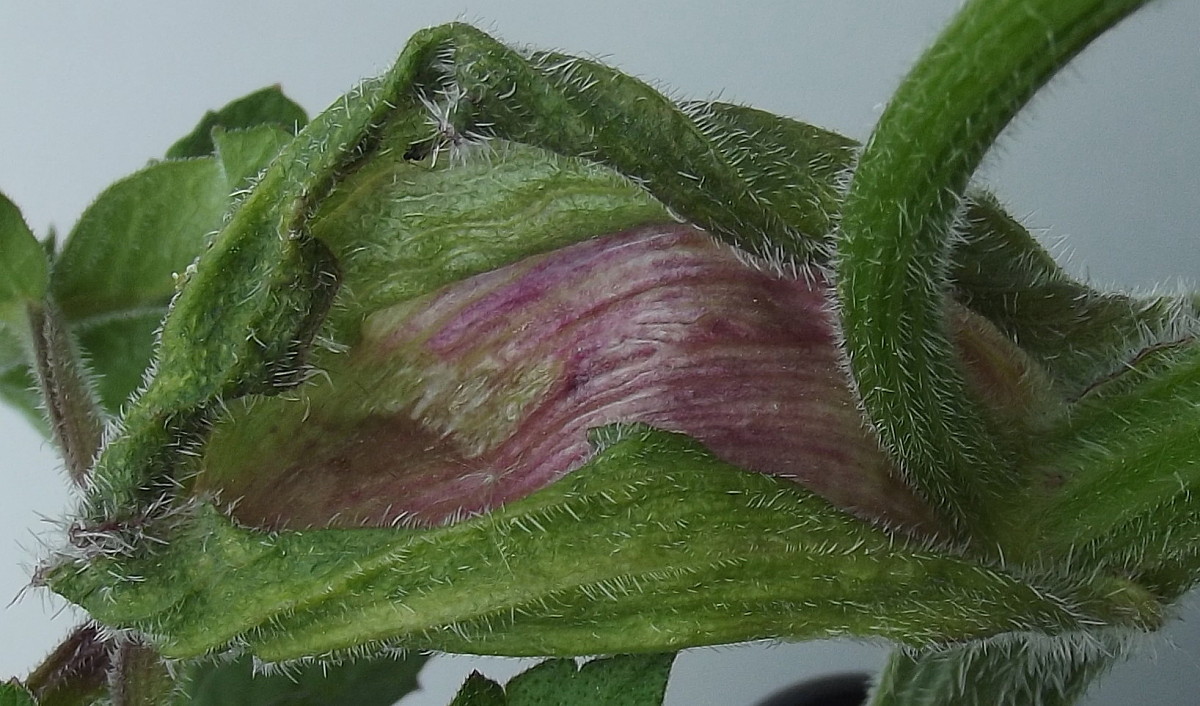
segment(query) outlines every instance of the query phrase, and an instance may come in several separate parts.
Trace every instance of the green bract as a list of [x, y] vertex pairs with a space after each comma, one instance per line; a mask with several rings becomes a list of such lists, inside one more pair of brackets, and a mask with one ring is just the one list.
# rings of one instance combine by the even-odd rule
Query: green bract
[[[84, 215], [51, 263], [11, 202], [0, 200], [0, 390], [16, 402], [32, 367], [41, 383], [52, 429], [86, 495], [64, 545], [40, 570], [37, 579], [131, 639], [114, 642], [109, 669], [148, 702], [167, 693], [158, 659], [236, 658], [296, 664], [420, 650], [535, 656], [633, 655], [587, 664], [552, 661], [502, 687], [475, 677], [454, 703], [535, 703], [565, 684], [599, 703], [621, 692], [640, 705], [659, 698], [674, 649], [760, 639], [883, 638], [904, 647], [879, 686], [876, 703], [984, 703], [997, 693], [1032, 703], [1069, 703], [1137, 630], [1155, 629], [1200, 571], [1193, 489], [1200, 483], [1200, 354], [1196, 298], [1137, 298], [1099, 292], [1068, 278], [1020, 225], [967, 183], [983, 152], [1024, 101], [1077, 50], [1139, 3], [1048, 3], [1039, 21], [1005, 0], [971, 3], [910, 79], [865, 149], [833, 133], [751, 109], [715, 102], [677, 103], [601, 64], [553, 53], [514, 51], [469, 26], [450, 24], [416, 34], [389, 73], [360, 85], [311, 121], [273, 88], [209, 114], [160, 161], [108, 188]], [[189, 697], [221, 701], [222, 667], [192, 674]], [[337, 672], [364, 693], [389, 670], [387, 664]]]

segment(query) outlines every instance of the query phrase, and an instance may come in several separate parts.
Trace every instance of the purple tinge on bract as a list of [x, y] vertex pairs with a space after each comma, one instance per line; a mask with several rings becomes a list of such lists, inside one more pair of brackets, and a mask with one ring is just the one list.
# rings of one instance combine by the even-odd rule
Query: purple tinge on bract
[[790, 279], [756, 267], [703, 232], [685, 225], [664, 225], [604, 236], [521, 261], [370, 315], [364, 324], [362, 338], [332, 371], [327, 393], [313, 392], [303, 423], [280, 418], [268, 432], [291, 448], [239, 455], [247, 470], [202, 482], [226, 498], [241, 497], [233, 513], [244, 523], [268, 527], [349, 526], [395, 524], [436, 525], [481, 512], [532, 493], [584, 464], [591, 454], [587, 430], [617, 422], [641, 422], [694, 437], [722, 459], [744, 469], [794, 480], [853, 513], [915, 528], [930, 523], [928, 511], [894, 475], [863, 424], [839, 364], [826, 282]]

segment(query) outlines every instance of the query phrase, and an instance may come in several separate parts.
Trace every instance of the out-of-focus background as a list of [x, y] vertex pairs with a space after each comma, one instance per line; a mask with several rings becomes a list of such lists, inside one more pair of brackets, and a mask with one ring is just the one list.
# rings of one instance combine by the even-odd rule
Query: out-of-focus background
[[[21, 206], [35, 232], [67, 231], [90, 200], [107, 184], [145, 164], [192, 128], [201, 113], [267, 84], [278, 83], [314, 115], [362, 77], [384, 71], [413, 31], [456, 19], [471, 21], [507, 40], [601, 58], [678, 96], [743, 102], [864, 139], [904, 72], [960, 4], [956, 0], [699, 2], [500, 0], [319, 2], [214, 0], [206, 3], [5, 1], [0, 12], [0, 189]], [[1135, 289], [1200, 285], [1200, 40], [1200, 4], [1186, 0], [1157, 1], [1093, 46], [1032, 103], [993, 152], [981, 177], [1028, 226], [1068, 248], [1070, 269], [1102, 284]], [[24, 675], [79, 617], [60, 601], [35, 591], [22, 593], [43, 536], [70, 502], [55, 453], [21, 418], [0, 408], [0, 678]], [[668, 693], [669, 704], [746, 704], [808, 675], [882, 665], [885, 647], [847, 641], [795, 645], [725, 647], [693, 651], [681, 656]], [[1200, 683], [1200, 611], [1184, 606], [1177, 624], [1148, 642], [1144, 655], [1119, 666], [1087, 698], [1088, 705], [1195, 703]], [[511, 660], [438, 657], [421, 677], [427, 689], [402, 702], [414, 706], [444, 704], [472, 667], [502, 679], [524, 665]]]

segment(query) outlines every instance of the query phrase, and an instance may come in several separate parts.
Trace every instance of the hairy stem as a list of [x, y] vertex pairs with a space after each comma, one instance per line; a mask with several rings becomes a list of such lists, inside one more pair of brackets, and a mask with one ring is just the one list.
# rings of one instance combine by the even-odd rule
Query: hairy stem
[[96, 625], [91, 622], [76, 628], [25, 680], [25, 685], [41, 706], [73, 706], [91, 703], [99, 697], [106, 684], [106, 675], [111, 664], [112, 646], [108, 640], [102, 637]]
[[156, 650], [136, 640], [123, 640], [115, 649], [113, 655], [113, 667], [109, 674], [109, 693], [113, 706], [156, 706], [167, 703], [175, 685]]
[[91, 385], [89, 375], [80, 359], [78, 350], [61, 315], [51, 302], [28, 306], [28, 313], [32, 334], [36, 374], [53, 436], [62, 453], [70, 477], [78, 485], [84, 485], [90, 468], [102, 442], [103, 426], [102, 412]]
[[950, 241], [970, 177], [997, 136], [1032, 95], [1090, 41], [1143, 4], [1145, 0], [976, 0], [969, 2], [908, 75], [882, 117], [862, 155], [844, 205], [838, 264], [838, 295], [850, 366], [866, 411], [881, 440], [917, 488], [959, 529], [988, 534], [989, 518], [977, 516], [1011, 476], [1011, 465], [977, 402], [970, 397], [947, 336], [943, 314]]

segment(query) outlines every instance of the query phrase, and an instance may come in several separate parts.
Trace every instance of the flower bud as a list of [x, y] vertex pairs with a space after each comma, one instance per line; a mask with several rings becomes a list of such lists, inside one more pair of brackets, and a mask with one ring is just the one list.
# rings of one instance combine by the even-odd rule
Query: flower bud
[[[271, 661], [394, 647], [513, 654], [572, 655], [651, 651], [763, 638], [873, 635], [920, 645], [1015, 630], [1062, 631], [1095, 619], [1153, 620], [1155, 602], [1123, 586], [1036, 581], [938, 543], [944, 528], [888, 460], [865, 425], [842, 359], [819, 238], [802, 239], [798, 224], [721, 151], [724, 144], [641, 84], [611, 71], [588, 83], [542, 56], [531, 62], [467, 28], [452, 25], [418, 36], [389, 75], [364, 86], [308, 125], [273, 163], [194, 266], [163, 325], [156, 372], [101, 455], [71, 555], [45, 571], [45, 581], [109, 625], [141, 631], [169, 658], [241, 649]], [[1046, 408], [1035, 365], [986, 321], [949, 302], [961, 362], [978, 395], [1014, 430]], [[526, 116], [509, 137], [543, 121], [559, 130], [538, 141], [482, 140], [463, 123], [499, 101], [498, 117]], [[630, 134], [587, 125], [604, 105], [618, 111]], [[613, 170], [619, 160], [658, 163], [643, 174]], [[457, 70], [480, 73], [478, 85], [455, 84]], [[640, 130], [662, 141], [633, 149]], [[522, 99], [545, 102], [522, 114]], [[737, 150], [755, 142], [740, 133]]]

